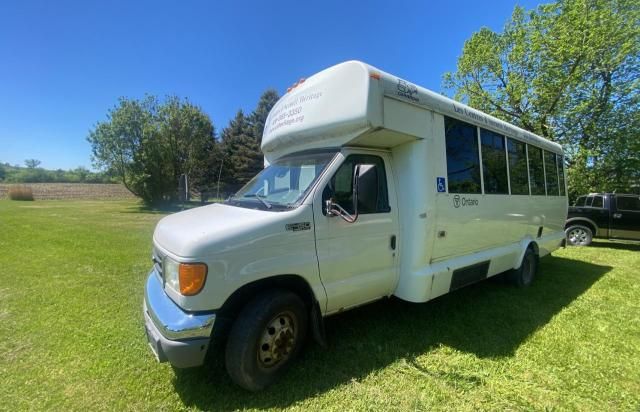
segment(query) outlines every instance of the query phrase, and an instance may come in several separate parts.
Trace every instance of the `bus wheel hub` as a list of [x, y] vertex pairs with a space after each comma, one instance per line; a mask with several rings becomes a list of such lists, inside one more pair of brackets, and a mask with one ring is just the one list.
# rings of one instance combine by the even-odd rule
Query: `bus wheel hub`
[[284, 313], [276, 316], [269, 322], [263, 333], [258, 350], [258, 360], [263, 367], [272, 367], [279, 363], [290, 355], [295, 344], [295, 333], [293, 319], [291, 314]]

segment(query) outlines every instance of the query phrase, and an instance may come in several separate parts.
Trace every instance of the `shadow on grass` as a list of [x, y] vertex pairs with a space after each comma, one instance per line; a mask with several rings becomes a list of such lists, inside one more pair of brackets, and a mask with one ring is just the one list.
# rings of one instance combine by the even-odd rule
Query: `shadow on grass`
[[[283, 378], [261, 393], [249, 393], [234, 385], [226, 374], [221, 348], [211, 356], [207, 365], [201, 368], [182, 370], [175, 369], [174, 387], [185, 404], [207, 410], [229, 410], [247, 408], [285, 407], [367, 375], [402, 358], [417, 367], [416, 358], [439, 346], [443, 345], [484, 358], [512, 356], [517, 349], [527, 338], [588, 289], [612, 268], [574, 260], [550, 256], [542, 259], [538, 277], [530, 288], [518, 289], [496, 282], [481, 282], [424, 304], [414, 304], [395, 299], [383, 301], [325, 319], [329, 346], [326, 351], [311, 343]], [[417, 368], [426, 374], [434, 373]], [[479, 383], [464, 381], [473, 386]]]
[[596, 241], [585, 247], [603, 248], [621, 250], [636, 251], [640, 251], [640, 242], [633, 241], [619, 240], [600, 240]]

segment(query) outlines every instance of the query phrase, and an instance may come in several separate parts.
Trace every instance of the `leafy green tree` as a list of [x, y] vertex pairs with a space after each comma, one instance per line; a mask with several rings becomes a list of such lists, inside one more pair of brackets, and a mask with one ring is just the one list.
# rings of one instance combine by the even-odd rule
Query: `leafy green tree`
[[36, 159], [28, 159], [26, 160], [25, 161], [25, 166], [26, 164], [27, 168], [32, 169], [38, 168], [41, 163], [42, 162]]
[[108, 121], [98, 123], [90, 133], [88, 139], [92, 146], [93, 159], [96, 167], [109, 171], [121, 181], [125, 187], [148, 203], [153, 204], [177, 200], [178, 181], [181, 174], [187, 174], [191, 179], [191, 188], [199, 191], [204, 183], [202, 179], [215, 143], [215, 130], [209, 117], [198, 107], [185, 100], [170, 95], [163, 103], [153, 96], [148, 96], [141, 100], [120, 99], [119, 104], [108, 112]]
[[223, 182], [222, 192], [237, 190], [263, 168], [263, 156], [260, 150], [260, 142], [268, 113], [278, 99], [277, 91], [267, 90], [262, 95], [255, 110], [248, 116], [240, 109], [224, 130], [218, 143], [211, 119], [201, 109], [172, 95], [160, 103], [154, 96], [148, 96], [141, 100], [120, 99], [117, 105], [108, 112], [107, 121], [97, 123], [87, 138], [92, 146], [92, 154], [95, 166], [114, 176], [133, 193], [139, 196], [147, 203], [158, 203], [176, 199], [179, 176], [186, 173], [190, 179], [190, 187], [202, 193], [203, 198], [216, 191], [219, 177]]
[[91, 173], [89, 170], [83, 167], [77, 167], [77, 168], [73, 170], [66, 173], [68, 179], [69, 178], [75, 178], [80, 182], [87, 182]]
[[111, 170], [125, 187], [134, 194], [141, 197], [146, 201], [152, 198], [145, 195], [144, 146], [155, 140], [156, 133], [154, 129], [153, 118], [157, 109], [157, 101], [155, 97], [148, 96], [141, 100], [129, 100], [125, 98], [120, 98], [118, 104], [107, 113], [107, 121], [97, 123], [94, 129], [89, 132], [88, 140], [92, 147], [92, 157], [96, 168]]
[[570, 195], [596, 190], [629, 190], [640, 183], [638, 174], [640, 130], [640, 9], [635, 0], [560, 0], [554, 3], [542, 5], [528, 12], [517, 6], [501, 34], [484, 27], [466, 41], [455, 73], [446, 73], [444, 79], [445, 86], [455, 91], [455, 97], [474, 107], [558, 142], [565, 147], [568, 159]]
[[5, 179], [6, 173], [5, 168], [1, 163], [0, 166], [0, 181], [2, 181]]
[[[198, 107], [187, 101], [182, 101], [173, 95], [167, 99], [164, 104], [159, 107], [158, 114], [159, 134], [161, 140], [164, 144], [162, 153], [155, 153], [167, 165], [163, 170], [167, 175], [157, 179], [159, 186], [163, 182], [173, 182], [168, 190], [174, 190], [182, 174], [186, 174], [189, 178], [189, 188], [196, 191], [205, 190], [208, 185], [206, 177], [209, 166], [208, 162], [215, 147], [215, 129], [209, 117]], [[163, 173], [158, 169], [158, 178]]]

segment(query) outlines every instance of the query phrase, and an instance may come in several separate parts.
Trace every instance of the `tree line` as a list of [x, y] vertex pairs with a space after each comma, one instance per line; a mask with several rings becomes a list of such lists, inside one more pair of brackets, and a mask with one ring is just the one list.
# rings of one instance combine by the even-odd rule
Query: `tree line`
[[190, 190], [199, 194], [204, 201], [209, 197], [236, 191], [263, 168], [263, 156], [260, 149], [261, 138], [268, 113], [279, 98], [277, 91], [269, 89], [262, 94], [255, 109], [248, 115], [239, 109], [227, 126], [218, 134], [210, 118], [203, 110], [186, 99], [170, 96], [162, 100], [149, 95], [141, 99], [121, 98], [116, 106], [109, 110], [106, 121], [98, 122], [90, 132], [88, 138], [92, 148], [92, 158], [95, 166], [117, 177], [126, 188], [150, 205], [176, 201], [178, 197], [178, 186], [181, 175], [188, 175]]
[[40, 161], [36, 159], [27, 159], [25, 162], [26, 167], [22, 167], [18, 165], [11, 165], [8, 163], [0, 164], [0, 182], [13, 183], [111, 183], [115, 182], [115, 178], [106, 172], [93, 172], [83, 167], [79, 167], [69, 170], [58, 169], [54, 170], [45, 169], [40, 167]]

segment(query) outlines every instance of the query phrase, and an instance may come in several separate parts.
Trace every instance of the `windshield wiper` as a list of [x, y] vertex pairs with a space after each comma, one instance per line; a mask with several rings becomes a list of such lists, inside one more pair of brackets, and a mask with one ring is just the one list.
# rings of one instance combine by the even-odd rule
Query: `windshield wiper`
[[242, 196], [245, 197], [254, 197], [261, 201], [268, 209], [272, 209], [272, 205], [266, 200], [265, 200], [264, 196], [257, 193], [252, 193], [254, 194], [249, 194]]

